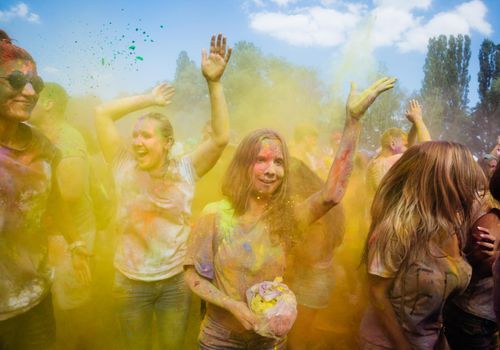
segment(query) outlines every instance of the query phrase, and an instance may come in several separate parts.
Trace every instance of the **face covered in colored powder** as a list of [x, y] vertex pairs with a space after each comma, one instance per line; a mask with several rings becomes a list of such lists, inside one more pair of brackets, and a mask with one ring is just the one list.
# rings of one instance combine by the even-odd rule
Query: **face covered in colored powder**
[[253, 192], [258, 195], [267, 196], [271, 196], [278, 188], [281, 185], [285, 171], [284, 166], [284, 160], [281, 142], [275, 139], [264, 139], [261, 143], [260, 151], [257, 156], [252, 169], [252, 182]]
[[147, 171], [152, 171], [163, 167], [166, 161], [168, 153], [171, 147], [172, 143], [171, 139], [167, 139], [161, 134], [158, 121], [150, 118], [139, 119], [135, 126], [132, 135], [132, 147], [138, 167], [142, 170]]
[[[28, 120], [38, 98], [38, 93], [34, 87], [33, 78], [38, 79], [35, 64], [28, 60], [10, 60], [0, 65], [0, 118], [15, 122], [22, 122]], [[16, 75], [20, 76], [24, 75], [27, 79], [26, 83], [20, 87], [14, 86], [9, 81], [9, 75], [11, 79]], [[34, 84], [38, 87], [40, 85]]]

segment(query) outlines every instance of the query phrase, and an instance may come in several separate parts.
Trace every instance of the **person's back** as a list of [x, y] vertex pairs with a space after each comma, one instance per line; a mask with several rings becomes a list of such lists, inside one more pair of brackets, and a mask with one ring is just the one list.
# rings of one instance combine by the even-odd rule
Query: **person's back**
[[[368, 275], [367, 282], [372, 304], [365, 313], [360, 329], [362, 349], [430, 349], [446, 345], [442, 325], [442, 312], [447, 299], [467, 288], [471, 275], [471, 268], [462, 256], [461, 247], [466, 238], [466, 230], [473, 218], [475, 201], [479, 199], [479, 191], [484, 185], [484, 176], [476, 165], [471, 153], [464, 145], [448, 142], [428, 142], [409, 148], [386, 174], [376, 192], [371, 211], [372, 221], [364, 255]], [[430, 181], [430, 179], [442, 179], [442, 181]], [[440, 211], [434, 210], [439, 205]]]

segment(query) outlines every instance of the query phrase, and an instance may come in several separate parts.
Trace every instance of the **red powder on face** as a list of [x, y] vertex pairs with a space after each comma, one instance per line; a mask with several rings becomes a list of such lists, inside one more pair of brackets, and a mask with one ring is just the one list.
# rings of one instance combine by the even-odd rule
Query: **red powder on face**
[[261, 148], [257, 157], [257, 161], [255, 164], [254, 169], [257, 174], [263, 173], [270, 165], [274, 161], [283, 159], [282, 149], [281, 148], [281, 144], [275, 141], [264, 140], [261, 145]]

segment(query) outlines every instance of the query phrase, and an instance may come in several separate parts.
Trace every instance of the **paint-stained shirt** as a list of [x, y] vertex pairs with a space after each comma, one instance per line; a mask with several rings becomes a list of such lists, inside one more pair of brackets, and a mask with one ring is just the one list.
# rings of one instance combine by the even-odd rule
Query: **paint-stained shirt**
[[[374, 250], [374, 241], [371, 241], [368, 248], [368, 273], [384, 278], [395, 279], [389, 293], [389, 299], [406, 337], [414, 349], [422, 350], [427, 349], [433, 349], [438, 341], [442, 325], [442, 311], [445, 302], [450, 295], [463, 292], [469, 283], [472, 269], [468, 263], [461, 257], [451, 257], [435, 246], [434, 251], [441, 251], [437, 254], [429, 254], [415, 258], [403, 258], [399, 252], [381, 252]], [[385, 330], [378, 320], [372, 306], [365, 312], [360, 329], [360, 335], [365, 343], [392, 349], [391, 342]], [[381, 254], [385, 254], [386, 264], [381, 261]]]
[[37, 305], [48, 294], [51, 277], [51, 273], [46, 265], [47, 255], [47, 231], [44, 227], [44, 217], [47, 212], [48, 206], [58, 200], [53, 180], [53, 176], [58, 159], [58, 150], [39, 132], [24, 123], [19, 125], [20, 130], [29, 142], [23, 150], [15, 150], [0, 144], [0, 320], [8, 319], [26, 311]]
[[117, 219], [119, 238], [114, 263], [116, 268], [127, 277], [131, 279], [145, 281], [157, 281], [171, 277], [181, 272], [186, 250], [186, 243], [190, 229], [191, 206], [194, 193], [196, 174], [190, 157], [170, 160], [164, 176], [160, 178], [153, 178], [146, 172], [139, 170], [132, 155], [123, 149], [116, 158], [113, 165], [113, 170], [118, 198]]
[[[277, 277], [283, 276], [285, 267], [285, 253], [283, 245], [271, 238], [267, 224], [261, 220], [250, 228], [242, 228], [238, 223], [231, 205], [226, 199], [218, 202], [212, 203], [205, 207], [190, 236], [186, 258], [184, 265], [193, 266], [200, 275], [210, 280], [220, 290], [234, 300], [246, 302], [246, 290], [255, 284], [265, 281], [272, 281]], [[237, 331], [244, 331], [243, 326], [226, 310], [209, 303], [207, 311], [207, 315], [228, 328]]]

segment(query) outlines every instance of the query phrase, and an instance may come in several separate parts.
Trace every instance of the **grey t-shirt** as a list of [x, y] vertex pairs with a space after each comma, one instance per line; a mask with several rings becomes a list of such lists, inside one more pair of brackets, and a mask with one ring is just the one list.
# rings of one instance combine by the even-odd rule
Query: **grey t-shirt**
[[[389, 294], [389, 299], [407, 339], [415, 349], [432, 349], [438, 340], [439, 334], [442, 327], [442, 309], [447, 298], [452, 294], [462, 292], [468, 285], [471, 275], [471, 266], [461, 257], [454, 257], [441, 253], [429, 253], [425, 256], [413, 257], [402, 257], [396, 253], [375, 251], [373, 241], [369, 243], [368, 254], [368, 273], [379, 277], [395, 279]], [[382, 347], [393, 348], [390, 340], [383, 327], [378, 320], [372, 307], [369, 307], [365, 313], [360, 328], [360, 336], [365, 343], [377, 345]], [[381, 254], [385, 254], [387, 258], [385, 266], [381, 260]], [[434, 252], [441, 250], [437, 247], [428, 249]]]

